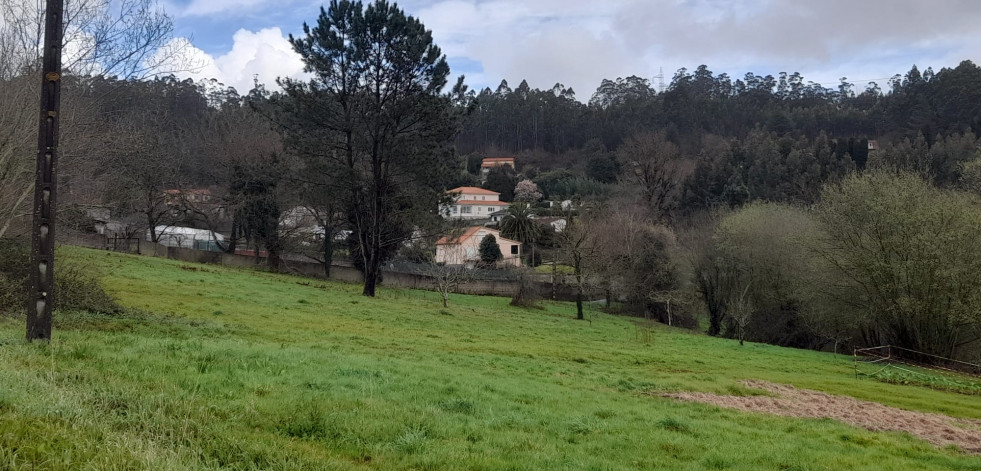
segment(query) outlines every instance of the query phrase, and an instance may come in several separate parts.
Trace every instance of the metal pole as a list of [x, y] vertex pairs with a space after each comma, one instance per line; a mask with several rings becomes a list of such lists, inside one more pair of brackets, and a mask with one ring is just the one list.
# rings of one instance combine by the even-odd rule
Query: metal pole
[[39, 135], [35, 190], [32, 244], [32, 262], [31, 281], [27, 314], [27, 340], [50, 340], [52, 329], [52, 312], [55, 300], [54, 275], [56, 179], [61, 81], [61, 62], [63, 31], [63, 0], [47, 0], [41, 86]]

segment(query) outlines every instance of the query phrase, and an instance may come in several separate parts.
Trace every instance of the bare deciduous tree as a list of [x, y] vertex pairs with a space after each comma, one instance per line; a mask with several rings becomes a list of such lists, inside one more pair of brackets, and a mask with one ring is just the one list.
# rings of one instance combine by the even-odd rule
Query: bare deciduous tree
[[744, 345], [744, 340], [746, 336], [746, 331], [753, 316], [754, 312], [754, 307], [752, 303], [752, 297], [748, 296], [752, 284], [751, 280], [746, 280], [744, 286], [740, 289], [735, 290], [729, 305], [729, 313], [734, 322], [736, 329], [736, 335], [739, 341], [740, 345]]
[[663, 219], [677, 205], [681, 185], [695, 167], [691, 161], [682, 157], [676, 145], [667, 140], [663, 132], [656, 133], [642, 133], [627, 139], [618, 151], [619, 158], [624, 164], [624, 180], [637, 189], [642, 205], [649, 210], [655, 221]]
[[[0, 80], [0, 238], [6, 234], [15, 220], [29, 211], [24, 209], [33, 190], [34, 161], [32, 147], [36, 146], [37, 120], [36, 109], [31, 106], [36, 99], [36, 91], [29, 84], [34, 84], [34, 80], [28, 80], [25, 76]], [[4, 51], [0, 48], [0, 65], [4, 62]]]
[[[66, 0], [64, 10], [64, 69], [74, 75], [104, 75], [129, 79], [176, 72], [193, 68], [185, 54], [184, 44], [171, 41], [173, 26], [171, 18], [160, 7], [157, 0]], [[10, 71], [17, 75], [36, 66], [41, 54], [45, 8], [44, 2], [36, 0], [0, 0], [0, 10], [3, 48], [11, 51], [8, 59], [14, 61]], [[0, 74], [5, 68], [0, 66]]]
[[607, 229], [596, 232], [596, 244], [598, 249], [593, 259], [593, 267], [599, 278], [599, 283], [606, 295], [606, 301], [608, 308], [615, 297], [625, 289], [634, 257], [639, 253], [643, 243], [643, 235], [649, 225], [642, 210], [636, 206], [621, 204], [616, 209], [612, 207], [604, 209], [600, 224]]
[[[183, 57], [183, 47], [170, 42], [172, 20], [159, 8], [156, 0], [67, 0], [64, 11], [65, 37], [63, 65], [66, 77], [64, 85], [60, 124], [62, 137], [61, 173], [82, 168], [76, 161], [79, 147], [95, 144], [100, 139], [90, 139], [95, 135], [105, 133], [98, 115], [90, 106], [93, 100], [85, 96], [88, 75], [112, 75], [127, 78], [137, 78], [192, 67]], [[30, 215], [29, 196], [32, 192], [37, 125], [37, 78], [40, 62], [44, 23], [45, 2], [36, 0], [0, 0], [0, 237], [8, 234], [11, 228]], [[81, 182], [83, 175], [73, 181]], [[63, 178], [65, 184], [71, 179]]]
[[421, 273], [430, 278], [434, 288], [440, 293], [443, 307], [448, 307], [449, 295], [456, 290], [463, 284], [473, 279], [473, 270], [468, 268], [464, 265], [457, 265], [439, 264], [436, 263], [426, 266]]
[[597, 226], [596, 221], [589, 215], [576, 218], [569, 217], [566, 227], [558, 236], [559, 247], [566, 261], [572, 268], [577, 291], [576, 300], [577, 319], [584, 320], [583, 303], [591, 272], [601, 248], [598, 235], [603, 232], [603, 228]]

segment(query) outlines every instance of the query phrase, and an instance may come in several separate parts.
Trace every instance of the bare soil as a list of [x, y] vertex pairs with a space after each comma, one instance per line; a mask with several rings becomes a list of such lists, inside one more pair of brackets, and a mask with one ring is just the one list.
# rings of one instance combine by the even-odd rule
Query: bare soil
[[816, 418], [830, 418], [874, 431], [898, 431], [907, 432], [938, 446], [954, 445], [968, 453], [981, 453], [981, 421], [956, 418], [940, 414], [909, 411], [844, 396], [838, 396], [825, 393], [757, 380], [749, 380], [742, 383], [748, 387], [766, 391], [776, 396], [734, 396], [695, 392], [684, 392], [665, 394], [661, 396], [683, 400], [700, 402], [744, 411], [769, 413], [791, 417]]

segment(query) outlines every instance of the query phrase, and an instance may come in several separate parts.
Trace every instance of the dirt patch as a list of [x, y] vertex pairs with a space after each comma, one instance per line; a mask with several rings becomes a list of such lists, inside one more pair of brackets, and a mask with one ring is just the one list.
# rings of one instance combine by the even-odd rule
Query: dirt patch
[[749, 412], [763, 412], [792, 417], [817, 418], [830, 418], [874, 431], [898, 431], [907, 432], [938, 446], [955, 445], [966, 452], [981, 453], [981, 420], [971, 420], [955, 418], [940, 414], [909, 411], [886, 406], [878, 403], [858, 400], [847, 396], [840, 396], [756, 380], [742, 382], [747, 387], [761, 389], [777, 396], [735, 396], [693, 392], [662, 394], [663, 397], [706, 403]]

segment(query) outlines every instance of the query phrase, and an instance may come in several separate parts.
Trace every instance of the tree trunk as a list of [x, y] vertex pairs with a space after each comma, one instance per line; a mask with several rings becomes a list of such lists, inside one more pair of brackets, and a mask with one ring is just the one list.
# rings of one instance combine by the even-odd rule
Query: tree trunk
[[233, 219], [230, 237], [224, 251], [229, 254], [234, 254], [236, 250], [238, 242], [239, 234], [239, 223], [237, 217], [233, 216]]
[[367, 249], [371, 252], [365, 255], [363, 259], [365, 263], [364, 272], [364, 281], [363, 296], [375, 297], [376, 289], [380, 270], [380, 261], [379, 256], [381, 247], [377, 247], [375, 243], [376, 238], [372, 236], [370, 245]]
[[156, 233], [156, 228], [154, 222], [152, 218], [148, 216], [149, 230], [150, 232], [151, 242], [156, 243], [158, 243], [158, 236]]
[[377, 276], [377, 268], [373, 266], [366, 266], [364, 275], [365, 279], [364, 278], [363, 296], [374, 297], [376, 292]]
[[576, 298], [577, 310], [577, 320], [583, 320], [584, 318], [582, 302], [583, 300], [584, 282], [582, 270], [582, 260], [578, 255], [574, 257], [574, 269], [577, 285], [577, 294]]
[[717, 310], [709, 309], [710, 323], [708, 335], [713, 336], [719, 336], [721, 332], [721, 313]]
[[332, 238], [330, 235], [330, 231], [325, 231], [325, 235], [323, 247], [324, 265], [324, 271], [325, 277], [329, 278], [330, 276], [334, 250]]
[[281, 253], [282, 249], [282, 243], [277, 231], [275, 229], [271, 234], [266, 242], [267, 254], [267, 264], [270, 269], [276, 272], [280, 271], [282, 267]]
[[553, 254], [552, 267], [551, 290], [551, 299], [554, 300], [556, 299], [557, 283], [557, 261]]

